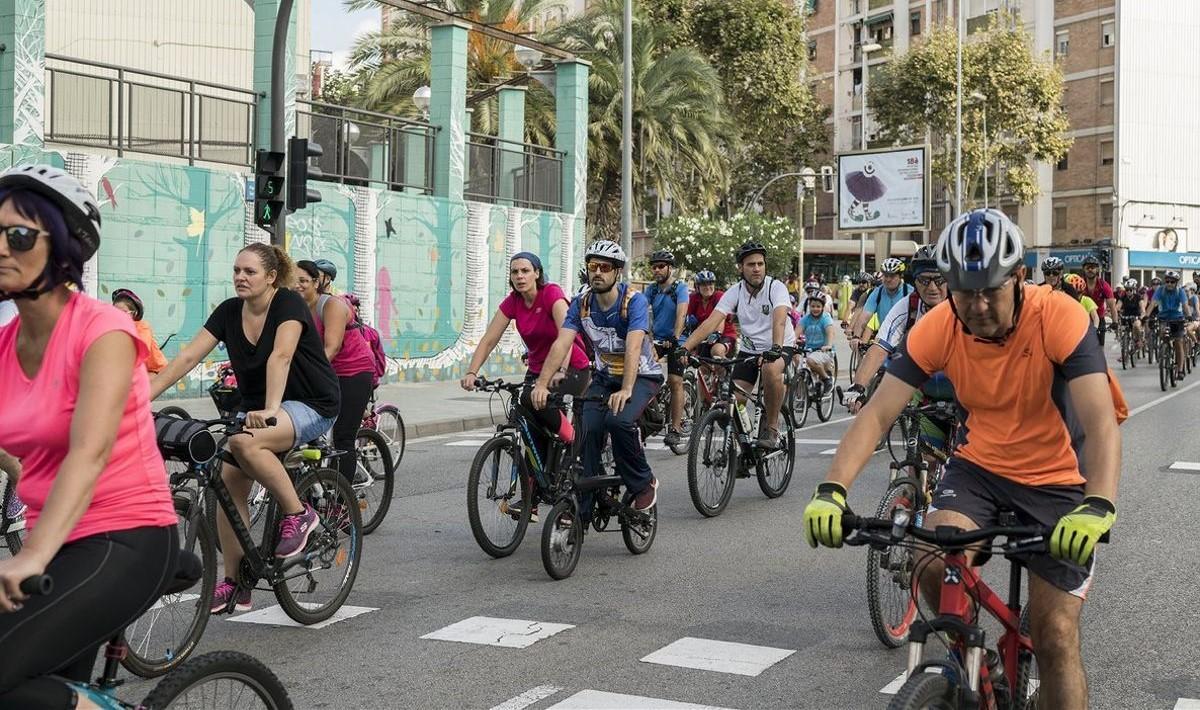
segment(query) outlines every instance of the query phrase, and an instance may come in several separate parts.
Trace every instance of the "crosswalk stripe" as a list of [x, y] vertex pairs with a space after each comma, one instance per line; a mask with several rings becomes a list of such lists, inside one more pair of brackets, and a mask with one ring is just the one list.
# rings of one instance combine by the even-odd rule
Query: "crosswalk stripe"
[[642, 662], [749, 676], [758, 676], [768, 668], [793, 654], [794, 650], [744, 644], [689, 637], [684, 637], [640, 659]]
[[551, 706], [546, 710], [731, 710], [726, 708], [629, 695], [592, 690], [583, 690]]
[[1200, 471], [1200, 463], [1181, 461], [1176, 461], [1169, 468], [1169, 470], [1182, 471]]
[[489, 710], [521, 710], [561, 691], [562, 688], [549, 685], [545, 685], [535, 687], [500, 704], [494, 706]]
[[236, 616], [228, 618], [228, 622], [243, 623], [249, 623], [310, 629], [314, 630], [321, 629], [336, 623], [364, 614], [379, 610], [375, 608], [352, 606], [342, 606], [330, 618], [312, 625], [303, 625], [288, 617], [279, 605], [274, 605], [263, 609], [252, 611]]
[[1179, 698], [1174, 706], [1173, 710], [1200, 710], [1200, 699], [1195, 699]]
[[898, 676], [882, 688], [879, 692], [882, 694], [895, 695], [903, 685], [907, 678], [907, 672], [903, 672]]
[[527, 648], [538, 641], [575, 627], [574, 625], [526, 620], [476, 616], [455, 623], [419, 637], [423, 639], [448, 641], [511, 648]]

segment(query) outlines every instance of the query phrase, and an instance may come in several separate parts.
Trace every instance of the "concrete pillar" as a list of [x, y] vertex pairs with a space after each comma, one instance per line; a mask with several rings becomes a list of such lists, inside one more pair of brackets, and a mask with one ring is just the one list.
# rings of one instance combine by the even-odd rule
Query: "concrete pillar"
[[45, 45], [45, 0], [0, 0], [0, 43], [6, 48], [0, 54], [0, 144], [10, 144], [33, 152], [42, 150], [44, 142], [45, 113], [44, 109]]
[[423, 193], [427, 182], [426, 171], [429, 148], [425, 134], [414, 129], [403, 132], [403, 146], [404, 154], [404, 182], [408, 185], [404, 188], [404, 192]]
[[[254, 90], [260, 94], [257, 113], [257, 145], [261, 148], [270, 148], [270, 104], [272, 53], [275, 22], [278, 12], [279, 0], [255, 0], [254, 4], [254, 70], [253, 74]], [[285, 132], [289, 137], [295, 133], [296, 119], [296, 59], [295, 55], [297, 16], [300, 3], [296, 3], [290, 19], [286, 58], [287, 66], [286, 73], [287, 89], [285, 115]], [[329, 146], [321, 146], [330, 151]]]
[[435, 140], [433, 194], [456, 201], [462, 200], [466, 172], [464, 120], [466, 113], [467, 48], [468, 26], [460, 21], [433, 26], [431, 33], [431, 74], [430, 123], [438, 127]]
[[498, 99], [498, 136], [502, 142], [498, 144], [501, 150], [499, 162], [499, 204], [513, 205], [513, 198], [521, 196], [517, 181], [524, 164], [523, 149], [514, 143], [524, 143], [524, 121], [526, 86], [506, 87], [499, 90]]
[[[555, 140], [556, 149], [564, 152], [561, 181], [561, 197], [562, 211], [582, 220], [586, 206], [588, 104], [588, 77], [591, 64], [584, 60], [565, 60], [556, 64], [556, 83], [555, 87], [557, 124]], [[578, 233], [582, 234], [582, 225]]]

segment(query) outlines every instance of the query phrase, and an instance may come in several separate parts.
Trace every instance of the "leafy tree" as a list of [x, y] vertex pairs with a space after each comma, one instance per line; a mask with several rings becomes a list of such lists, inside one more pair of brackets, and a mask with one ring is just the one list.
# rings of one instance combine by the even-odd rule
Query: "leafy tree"
[[741, 212], [728, 219], [714, 219], [692, 216], [670, 217], [659, 222], [655, 235], [655, 248], [674, 251], [678, 264], [692, 273], [705, 269], [712, 270], [716, 275], [720, 284], [732, 283], [738, 278], [735, 259], [736, 249], [751, 238], [762, 243], [768, 248], [768, 271], [779, 274], [790, 270], [790, 261], [797, 253], [798, 239], [794, 224], [785, 217], [766, 217], [752, 213]]
[[[1063, 78], [1060, 68], [1047, 58], [1035, 56], [1029, 36], [1009, 16], [995, 15], [986, 31], [976, 33], [963, 46], [963, 138], [962, 167], [965, 207], [972, 206], [986, 166], [996, 166], [1006, 188], [1022, 205], [1034, 201], [1039, 191], [1033, 161], [1058, 162], [1071, 146], [1068, 118], [1062, 106]], [[953, 186], [955, 178], [956, 80], [956, 35], [953, 28], [945, 27], [933, 31], [927, 39], [871, 76], [869, 102], [884, 140], [904, 144], [925, 142], [927, 132], [934, 137], [947, 137], [933, 146], [932, 174], [936, 180]], [[971, 102], [974, 93], [982, 94], [984, 101]], [[982, 131], [986, 109], [987, 135]]]
[[313, 99], [322, 102], [342, 106], [358, 106], [369, 79], [365, 72], [345, 72], [335, 69], [327, 72], [323, 80], [320, 94]]

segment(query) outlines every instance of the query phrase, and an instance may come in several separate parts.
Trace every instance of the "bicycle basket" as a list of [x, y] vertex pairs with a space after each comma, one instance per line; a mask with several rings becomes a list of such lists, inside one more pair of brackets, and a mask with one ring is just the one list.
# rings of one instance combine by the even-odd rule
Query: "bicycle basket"
[[216, 455], [218, 448], [214, 435], [199, 421], [155, 413], [154, 418], [157, 444], [164, 459], [202, 464], [208, 462]]

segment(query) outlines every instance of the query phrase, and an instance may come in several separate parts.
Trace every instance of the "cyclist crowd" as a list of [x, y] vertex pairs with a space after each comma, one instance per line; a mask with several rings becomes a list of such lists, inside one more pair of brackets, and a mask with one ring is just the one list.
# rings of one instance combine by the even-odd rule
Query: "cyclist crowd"
[[[653, 282], [639, 291], [625, 277], [630, 258], [616, 242], [596, 240], [585, 248], [582, 290], [573, 296], [548, 280], [538, 255], [520, 251], [509, 260], [509, 293], [495, 313], [460, 383], [469, 391], [511, 322], [528, 350], [523, 398], [545, 433], [578, 443], [584, 476], [602, 475], [606, 441], [634, 512], [654, 509], [659, 485], [645, 454], [638, 420], [654, 398], [669, 392], [668, 446], [687, 436], [684, 382], [693, 354], [734, 357], [728, 375], [745, 391], [760, 386], [764, 404], [754, 446], [770, 452], [781, 447], [787, 364], [800, 355], [824, 394], [834, 391], [833, 341], [837, 322], [863, 354], [845, 401], [856, 416], [804, 514], [804, 535], [812, 546], [840, 547], [847, 492], [894, 421], [911, 402], [954, 402], [958, 421], [921, 421], [921, 437], [931, 447], [953, 453], [934, 492], [925, 526], [987, 527], [1007, 508], [1024, 521], [1054, 528], [1049, 553], [1029, 555], [1032, 638], [1042, 669], [1042, 707], [1083, 707], [1087, 698], [1078, 638], [1079, 614], [1095, 568], [1093, 548], [1115, 521], [1124, 401], [1102, 351], [1110, 314], [1142, 335], [1148, 318], [1163, 321], [1180, 347], [1197, 333], [1196, 287], [1172, 271], [1144, 290], [1131, 278], [1114, 290], [1099, 274], [1099, 261], [1085, 260], [1082, 274], [1067, 274], [1055, 257], [1042, 262], [1043, 286], [1027, 282], [1023, 234], [1001, 211], [984, 209], [962, 215], [910, 260], [883, 259], [879, 274], [849, 276], [834, 284], [770, 276], [767, 247], [750, 240], [735, 251], [738, 280], [722, 290], [712, 270], [699, 271], [691, 292], [669, 250], [650, 254]], [[0, 178], [0, 306], [15, 302], [18, 318], [0, 329], [1, 466], [17, 484], [31, 530], [23, 550], [0, 563], [0, 644], [24, 649], [0, 667], [0, 706], [89, 707], [85, 692], [46, 678], [50, 673], [85, 683], [100, 644], [152, 605], [177, 559], [176, 519], [149, 405], [223, 342], [238, 383], [248, 436], [231, 438], [222, 477], [245, 521], [252, 482], [266, 487], [282, 512], [275, 555], [282, 560], [302, 553], [319, 520], [316, 511], [298, 496], [279, 455], [331, 431], [335, 447], [349, 449], [373, 388], [376, 362], [352, 303], [330, 293], [337, 269], [324, 260], [294, 262], [278, 247], [252, 243], [238, 253], [232, 270], [235, 296], [219, 304], [179, 355], [167, 363], [153, 338], [142, 301], [128, 288], [112, 292], [112, 306], [82, 295], [82, 268], [100, 243], [100, 213], [94, 198], [70, 175], [43, 165], [8, 170]], [[251, 608], [251, 590], [238, 586], [239, 542], [227, 518], [217, 516], [226, 573], [214, 596], [213, 611]], [[23, 594], [18, 583], [41, 573], [54, 574], [59, 589], [40, 598]], [[921, 589], [935, 601], [941, 569], [933, 563], [923, 573]], [[552, 393], [575, 395], [577, 422], [553, 405]], [[532, 500], [508, 506], [519, 517]], [[27, 411], [57, 413], [29, 421]]]

